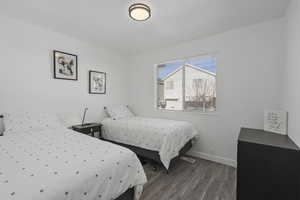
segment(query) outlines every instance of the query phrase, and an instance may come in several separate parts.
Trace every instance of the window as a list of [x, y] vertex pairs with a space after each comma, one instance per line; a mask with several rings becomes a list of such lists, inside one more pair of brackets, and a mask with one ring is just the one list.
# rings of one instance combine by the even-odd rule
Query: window
[[159, 109], [172, 110], [198, 110], [206, 112], [211, 112], [216, 110], [216, 58], [209, 55], [194, 57], [183, 60], [178, 60], [164, 63], [157, 65], [157, 103], [156, 107]]
[[169, 90], [173, 89], [174, 87], [174, 82], [172, 81], [166, 81], [166, 89]]

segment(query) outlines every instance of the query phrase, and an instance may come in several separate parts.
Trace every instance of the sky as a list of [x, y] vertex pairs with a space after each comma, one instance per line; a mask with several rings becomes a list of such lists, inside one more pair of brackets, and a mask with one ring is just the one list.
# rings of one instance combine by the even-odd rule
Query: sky
[[[214, 58], [206, 58], [204, 59], [195, 60], [191, 61], [187, 62], [187, 63], [199, 68], [201, 68], [211, 72], [216, 73], [216, 59]], [[161, 79], [165, 78], [166, 76], [175, 70], [182, 66], [183, 63], [178, 61], [179, 62], [175, 62], [164, 64], [162, 68], [161, 66], [158, 71], [158, 77]]]

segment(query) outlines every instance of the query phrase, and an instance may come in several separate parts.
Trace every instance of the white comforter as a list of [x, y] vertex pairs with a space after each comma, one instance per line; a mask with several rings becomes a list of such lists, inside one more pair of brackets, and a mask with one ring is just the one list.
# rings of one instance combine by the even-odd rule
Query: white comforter
[[178, 155], [181, 148], [190, 140], [196, 135], [196, 131], [191, 123], [183, 121], [178, 121], [154, 118], [132, 117], [115, 120], [111, 119], [112, 118], [107, 118], [102, 121], [103, 127], [103, 131], [102, 133], [104, 138], [113, 141], [117, 142], [131, 145], [141, 147], [149, 150], [158, 151], [162, 162], [167, 169], [168, 169], [171, 160]]
[[27, 133], [20, 133], [12, 134], [0, 137], [0, 200], [40, 200], [93, 200], [97, 199], [108, 200], [115, 199], [121, 194], [129, 188], [135, 186], [136, 192], [136, 199], [138, 199], [142, 189], [142, 185], [147, 181], [142, 167], [135, 154], [128, 149], [81, 134], [67, 129], [60, 129]]

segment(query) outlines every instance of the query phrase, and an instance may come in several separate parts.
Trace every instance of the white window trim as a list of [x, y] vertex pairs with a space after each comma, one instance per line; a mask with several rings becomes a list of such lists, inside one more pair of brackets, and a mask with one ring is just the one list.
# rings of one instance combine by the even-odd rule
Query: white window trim
[[[174, 112], [179, 113], [177, 112], [186, 113], [195, 113], [203, 115], [213, 115], [211, 116], [219, 115], [218, 102], [218, 98], [217, 96], [216, 102], [216, 110], [214, 111], [193, 110], [176, 110], [162, 109], [158, 109], [157, 104], [157, 100], [158, 96], [157, 91], [157, 82], [158, 72], [158, 68], [157, 66], [163, 63], [165, 64], [166, 63], [180, 61], [186, 62], [189, 59], [194, 57], [209, 56], [213, 56], [215, 57], [217, 61], [216, 76], [216, 93], [218, 97], [219, 96], [218, 87], [218, 67], [219, 69], [221, 63], [218, 55], [219, 53], [219, 51], [211, 51], [213, 52], [208, 52], [190, 56], [185, 57], [181, 58], [169, 59], [166, 61], [161, 61], [156, 64], [154, 64], [154, 71], [153, 69], [154, 75], [154, 102], [154, 110], [157, 111], [161, 112], [174, 113]], [[185, 86], [184, 84], [183, 82], [183, 86]]]

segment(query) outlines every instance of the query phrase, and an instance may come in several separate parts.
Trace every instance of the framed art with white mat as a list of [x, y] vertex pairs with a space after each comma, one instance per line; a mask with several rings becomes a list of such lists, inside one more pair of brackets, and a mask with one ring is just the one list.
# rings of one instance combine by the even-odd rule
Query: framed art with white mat
[[72, 80], [77, 81], [78, 79], [78, 64], [77, 55], [72, 54], [54, 50], [53, 52], [53, 56], [54, 74], [54, 78], [57, 79]]
[[288, 114], [286, 111], [276, 110], [265, 110], [264, 113], [264, 130], [267, 131], [285, 135], [287, 135], [287, 128]]
[[106, 92], [106, 73], [104, 72], [93, 71], [89, 71], [89, 93], [92, 94], [105, 94]]

